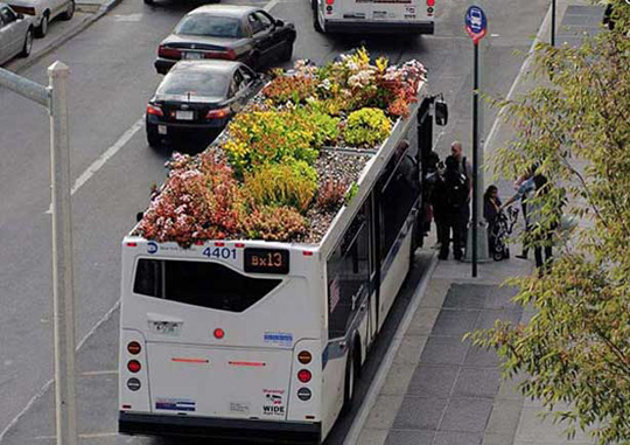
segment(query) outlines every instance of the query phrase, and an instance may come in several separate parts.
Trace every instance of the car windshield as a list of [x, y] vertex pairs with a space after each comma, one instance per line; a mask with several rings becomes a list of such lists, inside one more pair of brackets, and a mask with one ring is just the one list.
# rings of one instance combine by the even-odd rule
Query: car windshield
[[242, 33], [240, 20], [236, 18], [220, 17], [208, 14], [203, 14], [197, 13], [185, 17], [177, 26], [175, 33], [179, 35], [190, 35], [233, 38], [242, 37]]
[[220, 73], [196, 70], [189, 71], [185, 70], [175, 70], [170, 72], [157, 90], [157, 94], [166, 95], [184, 95], [221, 98], [225, 97], [228, 86], [228, 78], [226, 74]]

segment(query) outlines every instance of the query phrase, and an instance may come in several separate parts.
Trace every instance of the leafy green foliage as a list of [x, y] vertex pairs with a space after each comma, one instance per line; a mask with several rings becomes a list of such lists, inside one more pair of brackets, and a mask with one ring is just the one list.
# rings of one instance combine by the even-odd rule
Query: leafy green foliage
[[350, 114], [343, 132], [343, 136], [346, 142], [351, 145], [357, 147], [364, 147], [375, 148], [384, 140], [388, 137], [392, 126], [391, 122], [382, 110], [375, 108], [364, 108]]
[[263, 205], [272, 206], [284, 206], [293, 207], [302, 212], [306, 211], [317, 190], [317, 172], [304, 161], [294, 161], [281, 164], [270, 164], [262, 167], [252, 174], [246, 174], [244, 184], [245, 188], [257, 206]]
[[[526, 96], [514, 101], [495, 103], [505, 107], [507, 117], [517, 131], [517, 140], [498, 152], [495, 161], [497, 174], [515, 178], [537, 162], [539, 171], [552, 181], [548, 193], [537, 193], [531, 203], [541, 209], [537, 231], [551, 230], [557, 226], [559, 206], [564, 203], [563, 211], [581, 222], [569, 238], [556, 237], [556, 258], [550, 270], [540, 280], [536, 275], [512, 280], [521, 290], [514, 301], [534, 309], [535, 315], [528, 323], [517, 326], [498, 322], [493, 329], [473, 333], [475, 344], [496, 349], [502, 360], [505, 375], [523, 373], [526, 377], [520, 388], [525, 395], [540, 399], [550, 411], [560, 403], [568, 403], [568, 409], [555, 412], [556, 419], [568, 423], [567, 432], [571, 437], [577, 428], [588, 430], [597, 437], [600, 444], [629, 443], [630, 435], [630, 150], [627, 145], [630, 134], [630, 39], [626, 33], [630, 22], [630, 10], [623, 0], [614, 0], [615, 29], [588, 39], [580, 48], [538, 46], [536, 54], [536, 87]], [[540, 243], [535, 236], [527, 241], [532, 246]]]
[[298, 239], [306, 234], [308, 226], [305, 218], [295, 210], [289, 207], [277, 207], [263, 206], [253, 210], [253, 212], [246, 217], [242, 228], [245, 235], [252, 239], [261, 239], [269, 241], [277, 241], [294, 240]]

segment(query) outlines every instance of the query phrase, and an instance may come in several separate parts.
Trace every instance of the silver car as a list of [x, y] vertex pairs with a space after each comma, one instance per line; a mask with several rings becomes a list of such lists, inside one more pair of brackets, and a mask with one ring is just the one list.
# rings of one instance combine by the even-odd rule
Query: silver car
[[32, 49], [33, 37], [33, 29], [30, 17], [26, 17], [20, 13], [16, 13], [10, 6], [4, 3], [0, 3], [0, 63], [3, 63], [18, 55], [25, 57], [29, 55]]
[[73, 17], [75, 10], [75, 0], [3, 0], [8, 2], [17, 12], [21, 12], [33, 15], [34, 36], [40, 38], [47, 34], [50, 22], [58, 16], [63, 20], [69, 20]]

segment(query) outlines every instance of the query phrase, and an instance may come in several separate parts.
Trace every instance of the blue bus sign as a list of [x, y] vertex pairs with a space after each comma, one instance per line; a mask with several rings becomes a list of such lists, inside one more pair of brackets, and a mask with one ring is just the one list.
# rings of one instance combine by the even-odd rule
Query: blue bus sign
[[487, 22], [486, 15], [480, 7], [476, 6], [472, 6], [468, 8], [465, 19], [466, 27], [467, 32], [473, 40], [474, 44], [478, 44], [479, 41], [486, 35], [487, 31]]

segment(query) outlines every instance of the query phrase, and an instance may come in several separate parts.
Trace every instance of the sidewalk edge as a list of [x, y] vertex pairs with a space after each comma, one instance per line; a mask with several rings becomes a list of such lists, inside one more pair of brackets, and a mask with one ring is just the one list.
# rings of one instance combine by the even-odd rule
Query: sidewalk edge
[[391, 367], [402, 342], [404, 335], [407, 331], [416, 311], [420, 304], [438, 263], [437, 252], [434, 252], [429, 266], [414, 294], [404, 317], [401, 321], [394, 335], [391, 343], [385, 354], [371, 385], [346, 437], [342, 445], [353, 445], [357, 444], [360, 435], [371, 411], [384, 384]]
[[18, 73], [32, 66], [44, 57], [86, 29], [106, 14], [123, 1], [124, 0], [110, 0], [105, 4], [100, 6], [100, 8], [93, 14], [86, 18], [75, 28], [70, 29], [70, 30], [54, 39], [37, 52], [31, 54], [31, 56], [16, 63], [14, 67], [14, 72]]

